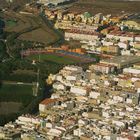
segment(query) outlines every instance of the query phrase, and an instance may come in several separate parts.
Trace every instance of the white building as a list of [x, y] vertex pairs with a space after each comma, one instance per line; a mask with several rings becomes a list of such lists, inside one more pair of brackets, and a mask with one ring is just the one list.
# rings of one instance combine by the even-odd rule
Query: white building
[[83, 31], [85, 32], [81, 31], [74, 31], [68, 30], [70, 31], [66, 31], [65, 34], [65, 39], [69, 39], [67, 38], [71, 39], [70, 38], [74, 40], [80, 40], [93, 41], [98, 39], [99, 37], [100, 39], [100, 34], [95, 32], [87, 32]]
[[132, 41], [132, 43], [135, 39], [135, 37], [133, 35], [121, 34], [109, 33], [111, 34], [107, 34], [106, 37], [110, 39], [115, 38], [116, 40], [120, 40], [122, 42], [128, 41]]
[[140, 69], [130, 68], [127, 68], [123, 69], [123, 72], [128, 74], [139, 75], [140, 75]]
[[100, 97], [100, 93], [98, 92], [90, 92], [89, 95], [90, 99], [91, 98], [97, 99], [98, 97], [99, 95]]
[[58, 102], [58, 100], [56, 99], [46, 99], [42, 101], [39, 105], [39, 111], [43, 113], [44, 113], [51, 107], [57, 104]]
[[70, 0], [39, 0], [38, 2], [42, 4], [43, 4], [47, 5], [51, 3], [51, 4], [58, 5], [60, 3], [67, 2], [68, 1], [72, 1]]
[[119, 42], [118, 45], [120, 48], [124, 49], [128, 49], [128, 44], [123, 42]]
[[71, 87], [70, 92], [75, 94], [78, 95], [86, 95], [87, 94], [87, 90], [86, 89], [82, 87], [78, 87], [74, 86], [75, 87]]
[[65, 86], [63, 84], [59, 83], [54, 83], [53, 86], [54, 89], [59, 90], [65, 90]]

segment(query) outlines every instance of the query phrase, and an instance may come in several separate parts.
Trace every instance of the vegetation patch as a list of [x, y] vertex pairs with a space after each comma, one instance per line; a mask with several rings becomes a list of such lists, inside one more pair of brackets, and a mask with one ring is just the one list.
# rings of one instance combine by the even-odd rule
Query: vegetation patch
[[11, 20], [7, 20], [6, 22], [6, 26], [8, 26], [13, 27], [17, 25], [17, 21], [12, 19]]
[[22, 106], [22, 104], [17, 102], [0, 102], [0, 115], [5, 115], [18, 112], [19, 111], [21, 106]]
[[24, 105], [22, 106], [27, 106], [32, 100], [34, 98], [32, 94], [32, 86], [30, 85], [19, 85], [15, 83], [3, 83], [0, 88], [0, 102], [16, 102], [21, 103]]

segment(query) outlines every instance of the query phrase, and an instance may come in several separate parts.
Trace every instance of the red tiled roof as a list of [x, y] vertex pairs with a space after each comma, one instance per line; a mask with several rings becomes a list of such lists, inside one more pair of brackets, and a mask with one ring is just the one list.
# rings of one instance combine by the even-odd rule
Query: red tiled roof
[[44, 104], [45, 105], [56, 102], [57, 101], [59, 100], [57, 99], [47, 99], [43, 100], [40, 104]]

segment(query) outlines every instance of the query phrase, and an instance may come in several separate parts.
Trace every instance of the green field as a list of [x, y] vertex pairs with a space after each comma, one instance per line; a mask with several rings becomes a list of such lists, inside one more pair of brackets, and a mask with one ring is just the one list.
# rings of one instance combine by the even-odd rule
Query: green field
[[0, 102], [18, 102], [23, 104], [23, 106], [27, 106], [32, 100], [34, 97], [32, 95], [32, 86], [28, 85], [23, 85], [9, 84], [5, 83], [7, 84], [2, 84], [0, 88]]
[[22, 106], [22, 104], [21, 103], [13, 102], [0, 102], [0, 115], [8, 115], [13, 113], [17, 113], [20, 109]]
[[7, 77], [7, 79], [5, 77], [5, 81], [6, 80], [16, 81], [23, 82], [31, 83], [36, 81], [36, 75], [38, 75], [34, 72], [32, 72], [27, 70], [23, 71], [25, 70], [21, 71], [23, 70], [19, 70], [15, 71]]
[[[77, 63], [80, 61], [73, 58], [71, 58], [64, 56], [59, 56], [52, 54], [41, 54], [40, 56], [40, 60], [41, 62], [45, 61], [49, 61], [54, 62], [60, 64], [72, 64]], [[38, 55], [31, 55], [28, 57], [30, 60], [34, 60], [38, 61], [39, 57]]]
[[10, 19], [12, 20], [7, 20], [6, 22], [6, 26], [15, 27], [17, 25], [17, 21]]
[[39, 98], [33, 96], [32, 93], [32, 85], [19, 85], [15, 83], [6, 81], [7, 82], [3, 82], [0, 86], [0, 125], [3, 125], [11, 121], [14, 121], [18, 116], [22, 114], [31, 113], [37, 107], [38, 103], [39, 102], [37, 102]]

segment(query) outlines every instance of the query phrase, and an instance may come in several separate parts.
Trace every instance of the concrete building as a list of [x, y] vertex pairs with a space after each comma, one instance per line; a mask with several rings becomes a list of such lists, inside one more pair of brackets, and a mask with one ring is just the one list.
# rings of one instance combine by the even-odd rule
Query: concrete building
[[108, 64], [115, 66], [119, 69], [123, 68], [128, 67], [136, 63], [140, 62], [140, 57], [138, 56], [132, 57], [134, 56], [118, 56], [120, 57], [116, 56], [110, 59], [105, 59], [100, 61], [100, 63], [106, 64], [110, 65]]
[[140, 50], [140, 42], [135, 42], [134, 44], [134, 48]]
[[135, 35], [132, 33], [124, 33], [120, 31], [116, 32], [117, 31], [113, 31], [109, 33], [106, 35], [106, 38], [110, 38], [109, 39], [113, 38], [117, 40], [120, 40], [122, 42], [128, 41], [132, 41], [132, 43], [135, 39]]
[[137, 68], [129, 67], [131, 68], [127, 68], [123, 69], [123, 72], [126, 74], [131, 74], [136, 76], [140, 76], [140, 69], [135, 69]]
[[96, 32], [94, 32], [90, 31], [92, 32], [82, 31], [75, 29], [77, 30], [67, 30], [65, 33], [65, 39], [81, 40], [92, 41], [96, 40], [102, 37], [101, 36], [100, 34]]
[[40, 113], [44, 113], [51, 107], [57, 104], [58, 103], [58, 99], [46, 99], [42, 101], [39, 105], [39, 109]]
[[119, 46], [115, 45], [108, 45], [110, 46], [105, 46], [101, 47], [101, 49], [102, 53], [106, 53], [110, 54], [119, 55], [120, 54], [120, 50]]
[[140, 23], [136, 22], [137, 21], [127, 20], [128, 21], [124, 22], [124, 25], [128, 27], [129, 29], [140, 30]]
[[3, 140], [7, 140], [20, 139], [21, 133], [19, 131], [15, 131], [11, 129], [12, 130], [9, 129], [5, 130], [7, 129], [0, 128], [0, 139]]
[[80, 87], [78, 87], [74, 86], [76, 87], [71, 87], [70, 92], [75, 94], [76, 95], [86, 95], [87, 93], [87, 89]]
[[121, 49], [128, 49], [129, 47], [129, 46], [128, 42], [119, 42], [118, 45]]
[[61, 3], [67, 2], [68, 1], [72, 1], [70, 0], [39, 0], [38, 2], [42, 4], [48, 5], [49, 4], [57, 5]]
[[107, 74], [115, 72], [114, 71], [115, 67], [113, 65], [101, 63], [97, 63], [99, 64], [92, 65], [88, 68], [91, 70], [98, 71], [99, 72]]

